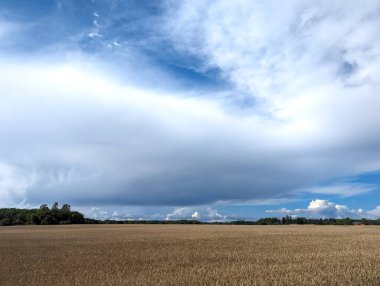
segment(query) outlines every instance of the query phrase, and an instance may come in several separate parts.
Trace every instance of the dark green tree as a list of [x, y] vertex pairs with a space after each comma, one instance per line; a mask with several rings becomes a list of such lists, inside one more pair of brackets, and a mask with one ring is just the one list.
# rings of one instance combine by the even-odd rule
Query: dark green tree
[[71, 208], [69, 204], [63, 204], [61, 210], [65, 212], [70, 212], [70, 208]]
[[39, 209], [43, 211], [49, 211], [50, 210], [48, 206], [46, 205], [48, 204], [44, 204], [42, 205], [41, 205]]
[[43, 225], [49, 225], [56, 224], [58, 223], [56, 219], [57, 218], [52, 217], [54, 216], [48, 215], [41, 221], [42, 226]]

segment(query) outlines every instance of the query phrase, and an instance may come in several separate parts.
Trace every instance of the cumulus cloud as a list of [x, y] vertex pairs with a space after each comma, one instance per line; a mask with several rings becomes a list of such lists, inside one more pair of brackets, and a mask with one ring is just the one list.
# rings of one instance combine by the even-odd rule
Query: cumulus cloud
[[177, 220], [186, 219], [186, 220], [195, 218], [192, 216], [198, 212], [193, 212], [193, 208], [185, 207], [183, 208], [179, 208], [175, 209], [172, 213], [167, 214], [166, 219], [167, 220]]
[[210, 221], [224, 221], [228, 219], [230, 218], [225, 214], [222, 214], [217, 211], [216, 209], [208, 208], [207, 209], [207, 216]]
[[[89, 207], [75, 207], [72, 209], [74, 209], [83, 213], [86, 218], [88, 218], [100, 220], [114, 220], [118, 221], [129, 220], [137, 220], [140, 218], [138, 213], [132, 214], [129, 212], [124, 211], [120, 210], [116, 210], [111, 208], [93, 207], [87, 208]], [[150, 216], [146, 218], [149, 219], [151, 218]], [[153, 218], [154, 216], [151, 217]]]
[[368, 211], [368, 214], [372, 215], [372, 216], [380, 218], [380, 206], [376, 206], [376, 208], [372, 210]]
[[86, 217], [94, 219], [102, 220], [110, 218], [110, 217], [107, 211], [105, 210], [103, 210], [97, 207], [93, 207], [89, 209], [91, 210], [85, 211], [83, 213], [85, 216]]
[[312, 217], [324, 217], [322, 218], [331, 217], [336, 217], [341, 218], [348, 217], [352, 218], [365, 217], [376, 213], [372, 211], [367, 212], [362, 209], [351, 209], [345, 205], [341, 205], [331, 202], [327, 200], [316, 199], [311, 201], [306, 209], [289, 209], [283, 208], [275, 210], [267, 210], [266, 213], [271, 213], [285, 215], [303, 216]]
[[190, 216], [194, 219], [199, 220], [201, 217], [200, 213], [196, 211]]
[[[103, 220], [113, 220], [117, 221], [134, 220], [165, 220], [166, 216], [160, 212], [165, 213], [168, 209], [160, 207], [153, 209], [155, 208], [135, 207], [129, 207], [113, 205], [114, 206], [103, 206], [99, 207], [91, 206], [93, 207], [81, 206], [71, 206], [71, 209], [83, 213], [86, 218], [96, 219]], [[161, 211], [159, 212], [154, 212], [156, 211]]]
[[229, 215], [220, 213], [219, 211], [213, 208], [209, 207], [205, 208], [206, 207], [200, 207], [196, 208], [192, 207], [184, 207], [182, 208], [177, 208], [171, 213], [167, 214], [166, 220], [182, 220], [180, 219], [189, 220], [193, 219], [197, 220], [201, 220], [211, 222], [227, 221], [239, 218], [235, 215]]

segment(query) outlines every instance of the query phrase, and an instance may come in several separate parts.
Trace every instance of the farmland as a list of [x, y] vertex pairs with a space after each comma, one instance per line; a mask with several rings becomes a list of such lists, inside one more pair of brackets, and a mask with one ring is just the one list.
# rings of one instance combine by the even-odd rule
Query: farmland
[[380, 227], [372, 226], [248, 226], [214, 225], [67, 225], [63, 226], [32, 226], [0, 227], [0, 285], [244, 285], [380, 285]]

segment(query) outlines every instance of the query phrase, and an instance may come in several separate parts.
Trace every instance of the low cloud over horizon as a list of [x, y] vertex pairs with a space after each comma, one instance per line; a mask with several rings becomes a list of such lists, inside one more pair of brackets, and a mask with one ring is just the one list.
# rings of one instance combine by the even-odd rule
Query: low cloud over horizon
[[316, 199], [309, 202], [308, 207], [303, 209], [299, 208], [295, 209], [289, 209], [283, 208], [275, 210], [266, 210], [266, 213], [270, 214], [283, 215], [288, 215], [294, 217], [304, 217], [335, 218], [347, 218], [345, 217], [354, 218], [376, 218], [380, 217], [380, 206], [376, 206], [376, 208], [371, 210], [355, 209], [351, 209], [345, 205], [341, 205], [325, 200]]
[[[159, 213], [162, 218], [193, 218], [209, 220], [222, 220], [231, 217], [257, 217], [273, 213], [282, 213], [340, 217], [346, 215], [379, 217], [380, 139], [380, 38], [380, 4], [376, 1], [357, 2], [323, 1], [280, 3], [273, 1], [219, 1], [158, 1], [153, 4], [147, 1], [91, 1], [82, 6], [76, 1], [29, 3], [20, 10], [9, 0], [0, 5], [0, 208], [21, 204], [33, 206], [52, 201], [66, 202], [99, 216], [119, 217], [111, 209], [141, 208], [140, 214]], [[261, 205], [278, 206], [270, 209]]]

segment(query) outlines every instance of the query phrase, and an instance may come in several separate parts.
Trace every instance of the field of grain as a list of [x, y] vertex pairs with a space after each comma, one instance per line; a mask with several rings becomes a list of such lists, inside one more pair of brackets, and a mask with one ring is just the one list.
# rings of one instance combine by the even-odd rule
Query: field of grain
[[328, 226], [228, 226], [206, 225], [88, 225], [84, 226], [38, 226], [0, 227], [0, 285], [169, 285], [380, 285], [380, 227]]

